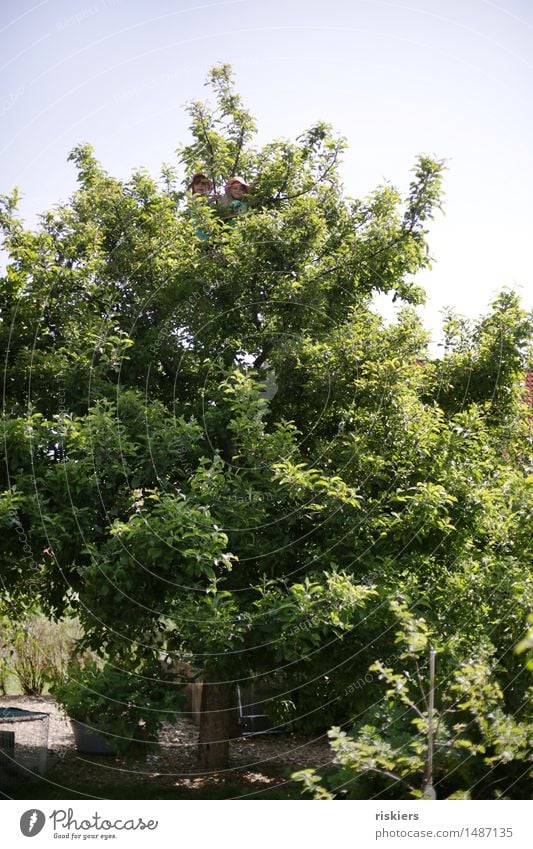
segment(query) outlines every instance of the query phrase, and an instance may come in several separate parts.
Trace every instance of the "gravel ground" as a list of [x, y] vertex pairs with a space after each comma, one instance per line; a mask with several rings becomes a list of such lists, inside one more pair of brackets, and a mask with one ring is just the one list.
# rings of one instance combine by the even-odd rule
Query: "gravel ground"
[[112, 756], [92, 757], [76, 753], [70, 722], [50, 697], [0, 696], [0, 706], [11, 706], [50, 713], [47, 781], [55, 784], [58, 790], [65, 788], [65, 799], [71, 787], [82, 788], [83, 784], [90, 785], [92, 797], [95, 787], [113, 784], [132, 785], [149, 783], [151, 787], [171, 787], [194, 791], [228, 782], [250, 787], [251, 796], [271, 786], [283, 784], [290, 772], [306, 767], [321, 767], [331, 762], [331, 751], [324, 737], [313, 740], [292, 734], [260, 736], [235, 740], [230, 745], [230, 768], [215, 775], [207, 775], [199, 771], [196, 756], [198, 730], [189, 720], [180, 718], [174, 723], [165, 725], [160, 735], [161, 750], [150, 755], [144, 763], [126, 765], [120, 758]]

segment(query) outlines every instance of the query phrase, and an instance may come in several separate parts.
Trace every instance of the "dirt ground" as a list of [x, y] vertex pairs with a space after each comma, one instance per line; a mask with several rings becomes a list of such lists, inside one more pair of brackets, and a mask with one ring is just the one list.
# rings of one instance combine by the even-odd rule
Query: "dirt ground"
[[[194, 798], [198, 793], [203, 797], [212, 790], [215, 797], [224, 796], [224, 788], [238, 788], [238, 798], [259, 798], [273, 788], [277, 791], [288, 787], [290, 773], [301, 768], [325, 766], [331, 762], [332, 754], [325, 738], [311, 739], [292, 734], [264, 735], [232, 741], [230, 745], [230, 767], [223, 772], [208, 774], [199, 771], [197, 763], [197, 749], [198, 729], [188, 719], [180, 718], [173, 724], [164, 725], [160, 736], [161, 750], [148, 755], [146, 762], [130, 765], [115, 756], [89, 756], [76, 753], [70, 722], [57, 706], [51, 697], [0, 696], [0, 706], [10, 706], [45, 712], [50, 715], [49, 728], [47, 771], [43, 781], [61, 798], [69, 798], [69, 792], [73, 791], [82, 796], [105, 798], [110, 786], [117, 785], [124, 790], [125, 796], [157, 798], [159, 791], [165, 796], [174, 790], [181, 796]], [[113, 791], [113, 798], [121, 797]]]

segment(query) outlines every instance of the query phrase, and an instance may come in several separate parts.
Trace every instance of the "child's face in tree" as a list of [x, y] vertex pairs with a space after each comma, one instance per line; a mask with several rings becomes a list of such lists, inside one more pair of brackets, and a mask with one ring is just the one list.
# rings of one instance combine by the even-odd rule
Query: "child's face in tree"
[[193, 182], [192, 187], [192, 193], [207, 196], [211, 190], [212, 186], [210, 181], [201, 178]]
[[246, 196], [248, 191], [247, 187], [238, 181], [229, 181], [227, 185], [227, 191], [229, 195], [232, 199], [239, 200]]

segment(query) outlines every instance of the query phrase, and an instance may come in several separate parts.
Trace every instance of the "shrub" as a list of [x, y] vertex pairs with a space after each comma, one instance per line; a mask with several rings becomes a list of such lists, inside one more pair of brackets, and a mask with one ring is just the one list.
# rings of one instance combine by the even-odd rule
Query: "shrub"
[[[82, 665], [74, 660], [70, 663], [64, 682], [57, 682], [52, 688], [52, 694], [70, 718], [85, 724], [94, 730], [110, 736], [113, 748], [123, 757], [145, 757], [157, 744], [157, 731], [162, 722], [175, 716], [176, 703], [181, 695], [162, 688], [155, 677], [127, 672], [108, 662], [89, 660]], [[152, 674], [159, 674], [159, 670], [154, 667]]]
[[77, 640], [81, 635], [81, 630], [78, 620], [70, 618], [59, 621], [54, 621], [37, 612], [33, 612], [19, 622], [4, 620], [0, 645], [0, 686], [5, 692], [10, 674], [15, 676], [24, 695], [40, 695], [54, 680], [64, 678], [69, 658]]
[[[318, 799], [339, 798], [369, 798], [377, 795], [386, 799], [424, 798], [427, 781], [427, 747], [429, 718], [425, 656], [430, 635], [424, 619], [415, 619], [402, 605], [396, 605], [396, 612], [402, 624], [395, 641], [405, 648], [398, 654], [397, 671], [378, 660], [370, 668], [386, 686], [383, 698], [368, 708], [359, 721], [347, 732], [335, 727], [328, 732], [334, 754], [334, 768], [322, 778], [310, 769], [293, 774], [293, 778], [301, 783], [303, 792]], [[434, 743], [433, 770], [429, 778], [439, 798], [456, 799], [523, 798], [523, 781], [531, 755], [533, 726], [519, 709], [513, 714], [497, 675], [498, 667], [493, 648], [478, 646], [470, 658], [452, 665], [444, 645], [441, 661], [445, 676], [436, 685], [436, 703], [433, 713]], [[517, 647], [526, 651], [527, 644]], [[523, 701], [527, 705], [527, 689]]]

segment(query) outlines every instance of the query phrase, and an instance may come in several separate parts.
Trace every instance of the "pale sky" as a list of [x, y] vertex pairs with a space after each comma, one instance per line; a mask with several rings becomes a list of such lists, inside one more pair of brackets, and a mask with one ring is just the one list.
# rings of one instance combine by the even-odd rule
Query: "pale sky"
[[233, 65], [239, 90], [258, 122], [260, 141], [297, 135], [319, 119], [331, 122], [350, 142], [342, 172], [347, 195], [360, 198], [386, 179], [406, 191], [416, 155], [422, 152], [449, 160], [445, 181], [445, 215], [436, 217], [430, 238], [434, 269], [418, 277], [428, 292], [428, 306], [421, 311], [427, 328], [438, 338], [441, 308], [447, 304], [468, 315], [478, 315], [503, 285], [519, 288], [528, 306], [533, 304], [532, 268], [530, 263], [533, 125], [531, 109], [533, 50], [533, 2], [526, 0], [294, 0], [229, 0], [225, 3], [178, 0], [2, 0], [0, 15], [0, 193], [18, 185], [24, 197], [21, 208], [28, 223], [34, 224], [37, 213], [68, 197], [76, 186], [74, 169], [66, 155], [79, 142], [91, 142], [102, 165], [115, 177], [127, 177], [133, 167], [144, 166], [157, 178], [161, 162], [176, 163], [175, 148], [188, 137], [184, 102], [207, 96], [203, 85], [209, 67], [220, 61]]

